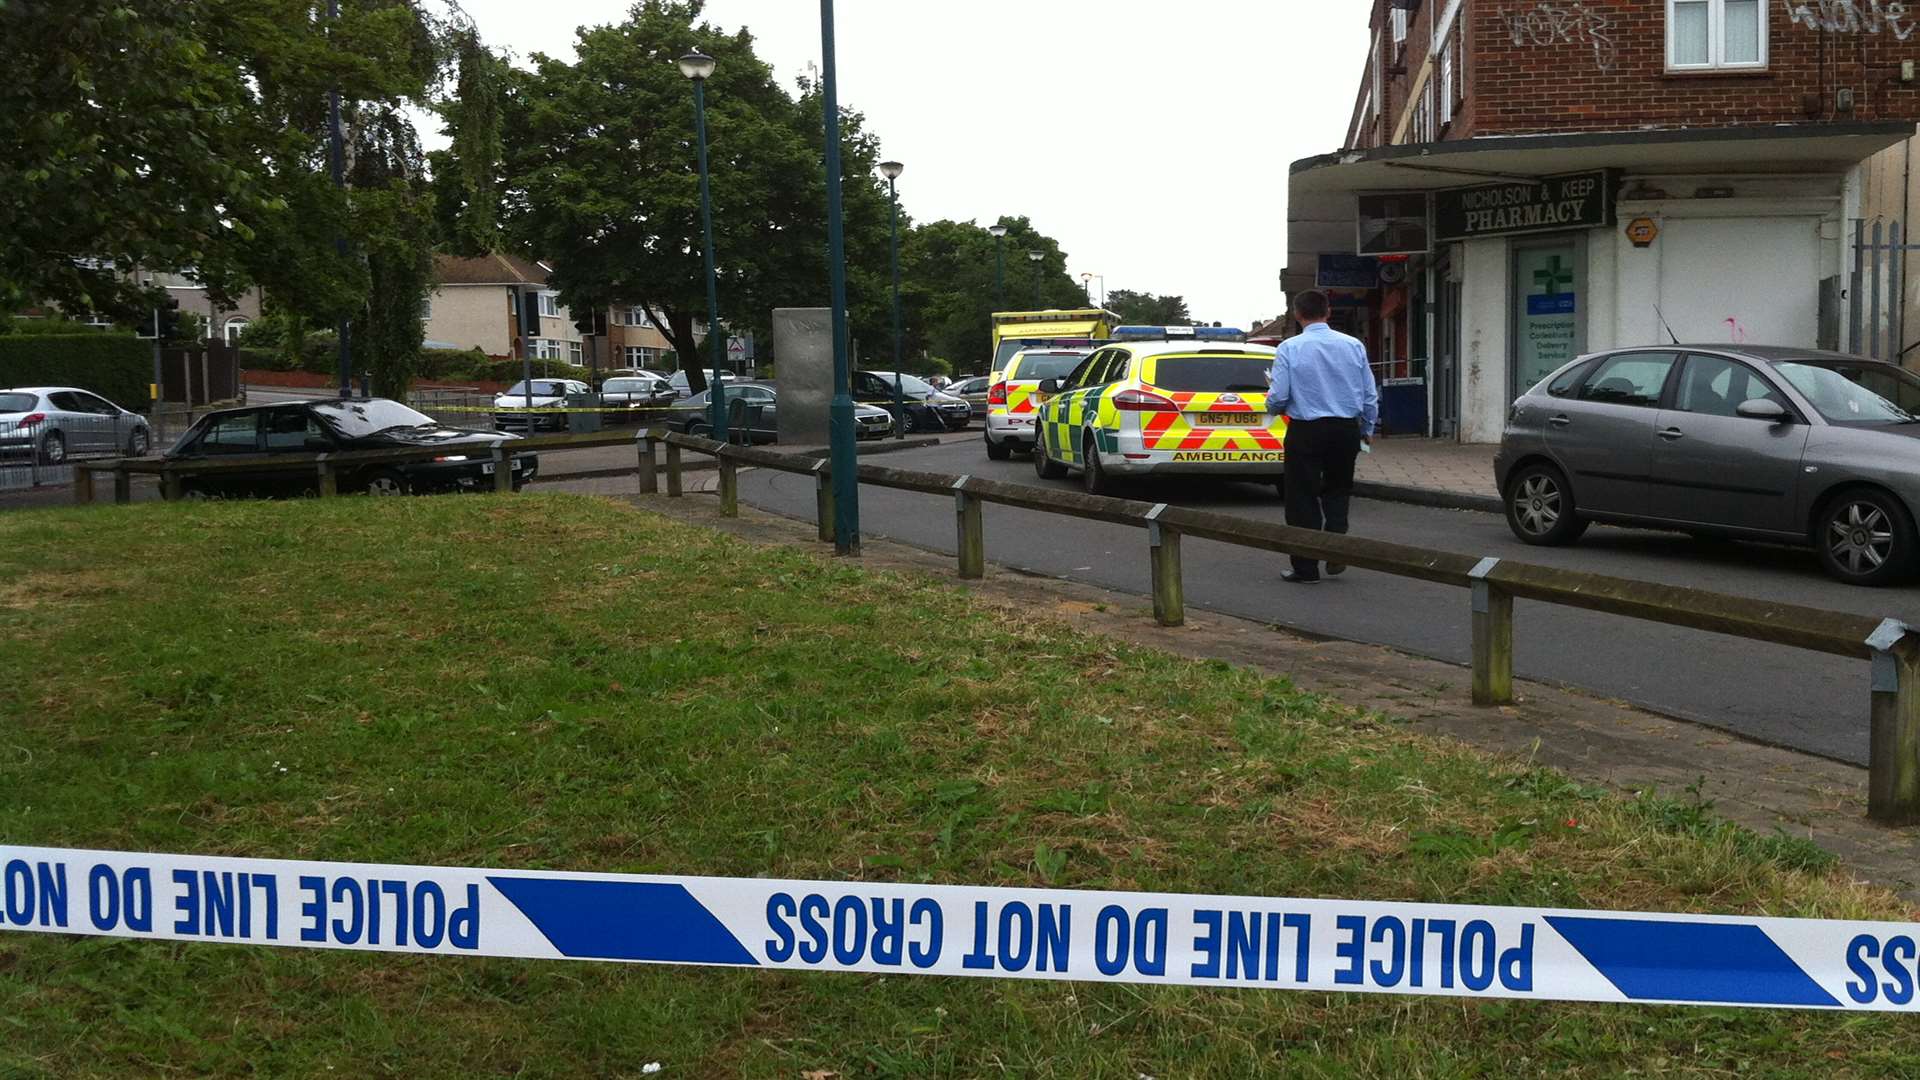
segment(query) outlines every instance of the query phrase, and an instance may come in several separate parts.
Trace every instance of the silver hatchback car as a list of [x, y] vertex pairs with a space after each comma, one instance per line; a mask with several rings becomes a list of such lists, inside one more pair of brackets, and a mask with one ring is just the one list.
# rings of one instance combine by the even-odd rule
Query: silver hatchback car
[[1832, 577], [1858, 585], [1891, 585], [1920, 565], [1915, 509], [1920, 507], [1920, 379], [1893, 364], [1815, 350], [1767, 346], [1672, 345], [1586, 355], [1555, 372], [1514, 401], [1494, 468], [1511, 530], [1527, 544], [1571, 544], [1594, 521], [1686, 531], [1698, 535], [1811, 545]]
[[144, 456], [152, 446], [152, 431], [147, 419], [82, 388], [41, 386], [0, 389], [0, 456], [34, 454], [42, 464], [59, 466], [72, 457], [111, 455]]

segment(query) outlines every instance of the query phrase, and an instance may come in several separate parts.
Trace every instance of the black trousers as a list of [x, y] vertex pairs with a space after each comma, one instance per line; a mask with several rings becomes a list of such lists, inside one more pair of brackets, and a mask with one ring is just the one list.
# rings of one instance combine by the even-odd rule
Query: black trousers
[[[1357, 457], [1360, 451], [1361, 437], [1358, 419], [1327, 418], [1291, 421], [1286, 434], [1284, 468], [1286, 521], [1287, 525], [1344, 534], [1348, 532], [1350, 503]], [[1311, 578], [1319, 574], [1318, 560], [1294, 557], [1291, 562], [1295, 572]]]

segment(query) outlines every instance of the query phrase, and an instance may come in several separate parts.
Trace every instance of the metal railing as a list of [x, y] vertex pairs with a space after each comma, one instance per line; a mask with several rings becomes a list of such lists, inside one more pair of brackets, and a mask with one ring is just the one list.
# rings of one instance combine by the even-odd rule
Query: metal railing
[[[1318, 560], [1468, 589], [1471, 613], [1472, 701], [1493, 707], [1513, 703], [1514, 600], [1541, 602], [1870, 661], [1868, 815], [1892, 825], [1920, 822], [1920, 635], [1898, 621], [1493, 558], [1482, 558], [1294, 527], [1213, 512], [985, 479], [859, 464], [856, 479], [872, 486], [951, 497], [954, 501], [958, 574], [963, 579], [981, 578], [985, 568], [984, 503], [1141, 528], [1146, 534], [1154, 618], [1165, 627], [1184, 623], [1181, 540], [1190, 537]], [[819, 540], [832, 543], [834, 510], [829, 458], [804, 457], [655, 429], [495, 440], [491, 445], [496, 492], [513, 491], [508, 457], [521, 452], [633, 444], [639, 493], [658, 494], [663, 476], [668, 498], [683, 495], [684, 450], [716, 458], [721, 512], [738, 516], [738, 471], [743, 465], [814, 477]], [[185, 477], [227, 471], [312, 470], [321, 496], [336, 496], [341, 471], [367, 464], [430, 460], [444, 447], [322, 454], [296, 454], [190, 461], [131, 459], [79, 463], [73, 483], [77, 503], [94, 501], [94, 473], [112, 473], [115, 502], [130, 502], [130, 475], [157, 474], [167, 495], [178, 495]]]
[[[1181, 541], [1186, 536], [1308, 558], [1468, 589], [1471, 614], [1472, 702], [1494, 707], [1513, 703], [1513, 601], [1541, 602], [1870, 661], [1868, 815], [1891, 825], [1920, 822], [1920, 636], [1902, 622], [1489, 557], [1483, 558], [1310, 530], [1207, 511], [983, 479], [860, 464], [857, 481], [873, 486], [952, 497], [955, 509], [958, 575], [976, 579], [984, 574], [985, 548], [982, 506], [988, 503], [1140, 528], [1146, 533], [1154, 617], [1164, 627], [1184, 623]], [[682, 449], [719, 458], [719, 502], [724, 515], [738, 515], [738, 468], [744, 465], [815, 477], [819, 539], [833, 541], [833, 499], [828, 458], [812, 459], [655, 430], [643, 434], [641, 492], [654, 492], [654, 441], [665, 444], [668, 496], [681, 494]]]

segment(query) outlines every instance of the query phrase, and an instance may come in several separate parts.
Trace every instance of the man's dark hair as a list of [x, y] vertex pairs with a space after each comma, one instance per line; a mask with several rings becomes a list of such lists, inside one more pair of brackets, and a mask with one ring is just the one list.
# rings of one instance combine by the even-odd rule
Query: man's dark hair
[[1328, 319], [1330, 312], [1330, 303], [1326, 293], [1316, 290], [1306, 290], [1296, 295], [1293, 301], [1293, 312], [1299, 319], [1306, 321], [1318, 321]]

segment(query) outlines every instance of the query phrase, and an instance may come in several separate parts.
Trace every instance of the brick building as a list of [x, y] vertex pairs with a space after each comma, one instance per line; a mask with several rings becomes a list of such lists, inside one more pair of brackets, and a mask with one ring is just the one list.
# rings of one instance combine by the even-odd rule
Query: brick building
[[1393, 430], [1495, 442], [1511, 398], [1563, 361], [1586, 351], [1669, 340], [1742, 341], [1844, 348], [1890, 356], [1904, 350], [1908, 290], [1890, 277], [1905, 254], [1884, 257], [1889, 289], [1876, 310], [1866, 285], [1876, 255], [1863, 249], [1861, 287], [1855, 289], [1855, 236], [1904, 218], [1913, 190], [1909, 143], [1920, 115], [1920, 6], [1876, 0], [1372, 0], [1370, 46], [1343, 151], [1294, 162], [1289, 183], [1287, 290], [1330, 288], [1341, 323], [1370, 342]]
[[[671, 368], [672, 346], [637, 307], [622, 305], [609, 310], [604, 335], [586, 333], [549, 284], [552, 269], [544, 263], [503, 253], [474, 258], [436, 256], [436, 286], [422, 312], [429, 344], [462, 349], [478, 348], [494, 357], [558, 360], [600, 368]], [[522, 330], [523, 318], [529, 320], [537, 313], [538, 325]]]

